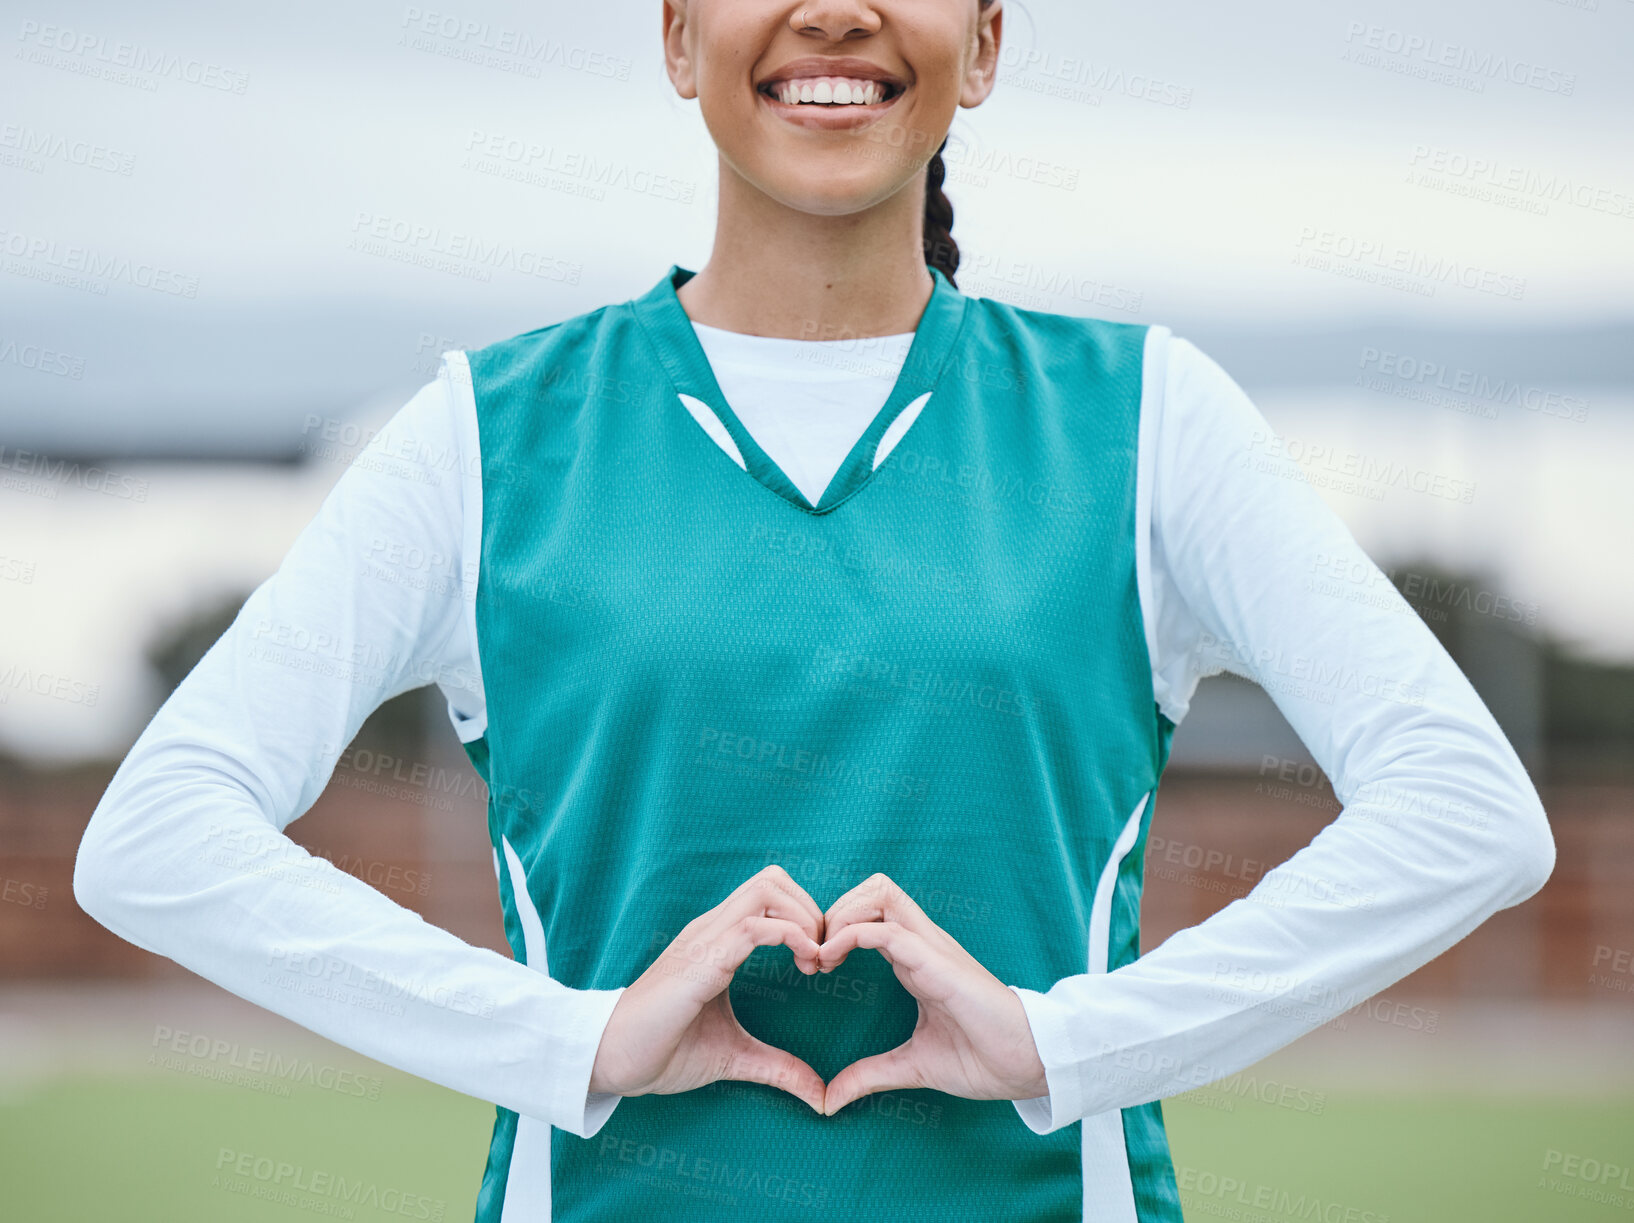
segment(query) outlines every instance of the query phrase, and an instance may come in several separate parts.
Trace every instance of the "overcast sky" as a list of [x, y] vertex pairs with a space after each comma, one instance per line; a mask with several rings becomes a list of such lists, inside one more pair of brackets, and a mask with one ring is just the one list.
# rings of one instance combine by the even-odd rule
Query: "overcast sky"
[[[1489, 489], [1484, 508], [1344, 501], [1336, 505], [1369, 547], [1421, 545], [1486, 564], [1588, 648], [1634, 657], [1626, 616], [1634, 579], [1605, 571], [1634, 516], [1621, 466], [1634, 413], [1634, 2], [1601, 0], [1595, 8], [1538, 0], [1365, 3], [1167, 0], [1128, 5], [1009, 0], [1001, 85], [986, 105], [958, 115], [949, 148], [964, 289], [1048, 310], [1170, 325], [1219, 357], [1276, 421], [1390, 453], [1417, 446]], [[701, 267], [713, 236], [716, 155], [694, 104], [675, 98], [659, 57], [659, 0], [597, 4], [294, 2], [266, 5], [2, 0], [0, 33], [0, 446], [101, 455], [288, 452], [309, 415], [378, 421], [431, 376], [436, 351], [479, 345], [647, 290], [672, 263]], [[102, 713], [0, 702], [0, 739], [69, 753], [117, 742], [146, 698], [134, 643], [205, 589], [265, 577], [338, 471], [157, 475], [161, 497], [134, 517], [101, 499], [0, 495], [0, 552], [36, 564], [34, 583], [0, 582], [0, 665], [23, 639], [48, 665], [101, 678], [110, 694]], [[1339, 394], [1370, 334], [1433, 358], [1532, 380], [1595, 405], [1586, 423], [1406, 417], [1389, 397]], [[1314, 269], [1300, 254], [1362, 245], [1468, 268], [1489, 286], [1369, 283], [1354, 257]], [[460, 259], [435, 269], [404, 261], [461, 235], [515, 248], [551, 273], [540, 277]], [[86, 248], [117, 270], [80, 284], [54, 283], [71, 248]], [[438, 239], [357, 247], [356, 238], [373, 227], [421, 227]], [[469, 160], [489, 140], [538, 149], [531, 162]], [[526, 41], [545, 54], [472, 56]], [[117, 589], [117, 610], [87, 597]]]
[[[41, 447], [93, 435], [136, 448], [277, 448], [310, 410], [355, 412], [359, 400], [412, 390], [417, 345], [475, 345], [646, 290], [671, 262], [700, 267], [712, 240], [716, 156], [694, 104], [675, 98], [659, 53], [659, 3], [406, 5], [375, 0], [247, 5], [4, 1], [0, 11], [7, 66], [0, 78], [0, 323], [6, 338], [49, 345], [77, 363], [80, 377], [50, 377], [0, 360], [0, 435]], [[1205, 341], [1217, 331], [1390, 321], [1513, 332], [1634, 321], [1634, 216], [1555, 201], [1544, 216], [1522, 209], [1524, 191], [1471, 200], [1502, 176], [1571, 182], [1582, 198], [1634, 206], [1634, 3], [1604, 0], [1593, 10], [1540, 0], [1213, 5], [1190, 0], [1124, 5], [1009, 0], [1001, 86], [984, 106], [960, 112], [953, 131], [953, 195], [969, 290], [1004, 295], [1006, 281], [1074, 280], [1079, 298], [1043, 290], [1042, 307], [1174, 325]], [[1322, 236], [1467, 264], [1500, 285], [1525, 284], [1518, 298], [1443, 284], [1426, 297], [1293, 263]], [[551, 263], [563, 280], [471, 266], [485, 281], [352, 248], [360, 229], [398, 223], [509, 244]], [[137, 286], [116, 275], [83, 289], [32, 280], [59, 270], [40, 242], [161, 269], [192, 296]], [[538, 146], [535, 183], [508, 180], [467, 162], [473, 146], [493, 137]], [[573, 158], [590, 158], [628, 184], [577, 196], [588, 183]], [[94, 76], [133, 55], [163, 66], [126, 84]], [[98, 147], [102, 169], [27, 149]], [[1451, 84], [1417, 79], [1434, 58], [1466, 66]], [[527, 41], [543, 54], [492, 52], [492, 66], [458, 57]]]

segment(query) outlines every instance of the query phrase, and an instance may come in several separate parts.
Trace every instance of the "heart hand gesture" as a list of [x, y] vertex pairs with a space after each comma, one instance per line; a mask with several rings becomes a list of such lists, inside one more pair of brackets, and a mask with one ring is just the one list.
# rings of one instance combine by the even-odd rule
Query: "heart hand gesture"
[[821, 971], [833, 971], [856, 947], [877, 949], [892, 966], [897, 978], [919, 1003], [918, 1020], [910, 1039], [895, 1048], [851, 1063], [827, 1084], [822, 1111], [830, 1115], [862, 1095], [894, 1089], [930, 1088], [968, 1099], [1030, 1099], [1048, 1094], [1045, 1073], [1020, 998], [974, 958], [887, 876], [877, 873], [838, 899], [824, 916], [824, 941], [819, 950]]
[[773, 864], [756, 873], [717, 906], [687, 924], [653, 964], [624, 991], [609, 1018], [594, 1061], [588, 1090], [626, 1095], [680, 1093], [724, 1079], [758, 1082], [788, 1091], [821, 1112], [825, 1084], [806, 1062], [749, 1034], [734, 1015], [727, 990], [736, 971], [756, 946], [787, 945], [802, 973], [815, 974], [823, 916], [814, 900], [780, 867]]
[[[689, 923], [620, 998], [603, 1033], [589, 1081], [589, 1091], [629, 1095], [678, 1093], [727, 1078], [762, 1083], [787, 1091], [828, 1116], [866, 1094], [894, 1089], [931, 1088], [968, 1099], [1030, 1099], [1048, 1094], [1045, 1073], [1020, 999], [943, 930], [892, 880], [878, 873], [838, 899], [825, 915], [781, 866], [771, 865], [758, 872], [714, 908]], [[801, 972], [833, 971], [856, 948], [878, 949], [919, 1005], [918, 1020], [910, 1039], [895, 1048], [854, 1062], [826, 1084], [806, 1062], [749, 1034], [731, 1009], [728, 989], [736, 971], [756, 946], [788, 945]]]

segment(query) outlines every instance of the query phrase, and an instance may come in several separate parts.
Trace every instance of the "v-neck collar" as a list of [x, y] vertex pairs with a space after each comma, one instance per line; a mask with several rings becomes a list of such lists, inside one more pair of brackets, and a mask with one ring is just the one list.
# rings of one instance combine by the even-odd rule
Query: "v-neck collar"
[[874, 471], [873, 458], [882, 437], [905, 408], [934, 389], [966, 317], [968, 299], [957, 291], [939, 270], [930, 266], [933, 288], [890, 396], [838, 468], [816, 505], [808, 501], [741, 423], [720, 388], [692, 324], [679, 300], [677, 290], [696, 274], [674, 264], [654, 288], [631, 303], [677, 393], [699, 400], [715, 413], [742, 456], [746, 473], [807, 514], [825, 514], [867, 484]]

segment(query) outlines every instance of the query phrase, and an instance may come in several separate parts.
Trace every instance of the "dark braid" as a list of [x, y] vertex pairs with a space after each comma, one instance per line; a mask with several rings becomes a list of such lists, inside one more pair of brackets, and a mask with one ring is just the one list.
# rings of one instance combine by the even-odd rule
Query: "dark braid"
[[956, 284], [954, 279], [960, 260], [959, 248], [952, 237], [953, 207], [942, 188], [945, 178], [945, 166], [942, 155], [947, 143], [946, 138], [927, 166], [923, 244], [926, 265], [941, 270], [950, 282]]
[[[943, 142], [928, 164], [927, 173], [924, 218], [923, 247], [926, 264], [942, 271], [950, 283], [956, 285], [955, 276], [960, 260], [960, 251], [952, 236], [953, 208], [943, 189], [946, 171], [943, 155], [948, 142], [945, 136]], [[993, 0], [978, 0], [979, 8], [985, 9]]]

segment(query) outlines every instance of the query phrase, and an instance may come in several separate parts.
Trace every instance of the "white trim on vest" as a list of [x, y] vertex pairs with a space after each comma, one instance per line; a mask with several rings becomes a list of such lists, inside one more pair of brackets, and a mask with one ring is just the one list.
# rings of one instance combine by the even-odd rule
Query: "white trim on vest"
[[[1123, 1109], [1113, 1109], [1081, 1118], [1081, 1166], [1083, 1178], [1083, 1219], [1088, 1223], [1138, 1223], [1123, 1120]], [[1092, 904], [1088, 940], [1088, 973], [1108, 972], [1111, 908], [1121, 867], [1138, 836], [1143, 813], [1153, 794], [1148, 790], [1127, 819], [1099, 879]]]
[[[461, 349], [443, 352], [438, 376], [447, 378], [453, 408], [462, 482], [462, 505], [461, 576], [466, 634], [478, 688], [482, 687], [476, 619], [477, 574], [480, 555], [483, 506], [482, 465], [480, 459], [480, 434], [471, 372], [467, 353]], [[457, 736], [462, 744], [475, 741], [487, 732], [486, 698], [484, 689], [479, 709], [468, 717], [449, 707]]]
[[697, 398], [680, 392], [678, 398], [701, 427], [740, 468], [746, 470], [746, 463], [734, 441], [713, 409]]
[[[545, 1121], [519, 1113], [510, 1159], [500, 1223], [548, 1223], [551, 1216], [551, 1175], [552, 1127]], [[527, 967], [546, 973], [545, 941], [541, 918], [528, 893], [524, 868], [507, 838], [502, 833], [501, 842], [510, 875], [513, 899], [522, 931]]]
[[1143, 372], [1137, 436], [1137, 459], [1135, 529], [1136, 583], [1148, 656], [1151, 663], [1154, 699], [1164, 714], [1177, 723], [1185, 711], [1174, 706], [1166, 679], [1160, 673], [1159, 610], [1156, 605], [1152, 564], [1153, 513], [1158, 447], [1166, 394], [1166, 367], [1170, 328], [1155, 324], [1148, 326], [1143, 345]]
[[931, 397], [932, 392], [926, 392], [910, 403], [894, 420], [881, 437], [872, 462], [872, 469], [876, 470], [891, 450], [910, 427]]

